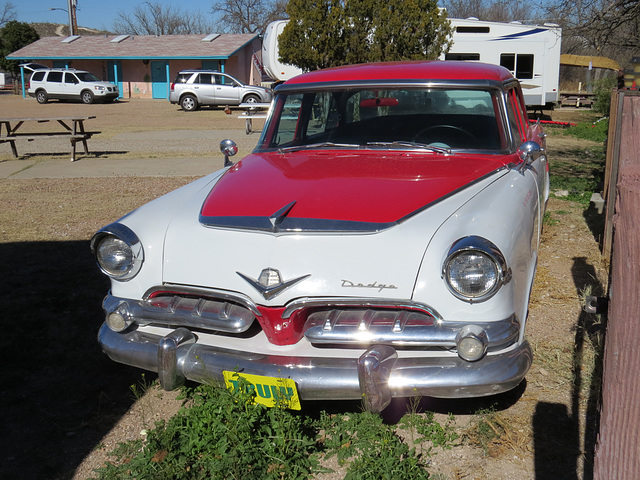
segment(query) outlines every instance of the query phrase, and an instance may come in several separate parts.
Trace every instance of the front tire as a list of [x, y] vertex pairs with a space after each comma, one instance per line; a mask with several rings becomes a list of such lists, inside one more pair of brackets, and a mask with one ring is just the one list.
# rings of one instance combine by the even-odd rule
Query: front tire
[[40, 90], [36, 92], [36, 99], [38, 103], [42, 104], [46, 104], [48, 101], [48, 96], [45, 90]]
[[254, 103], [260, 103], [260, 99], [257, 95], [251, 94], [249, 94], [244, 98], [243, 103], [251, 104]]
[[81, 94], [81, 99], [84, 104], [92, 104], [94, 101], [94, 95], [89, 91], [83, 91]]
[[197, 100], [194, 96], [190, 95], [185, 95], [180, 101], [181, 108], [185, 111], [194, 111], [198, 109], [198, 104]]

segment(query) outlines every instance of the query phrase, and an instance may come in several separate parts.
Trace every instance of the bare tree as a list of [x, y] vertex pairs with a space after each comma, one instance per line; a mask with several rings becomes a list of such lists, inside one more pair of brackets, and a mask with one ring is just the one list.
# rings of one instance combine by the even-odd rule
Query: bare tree
[[288, 0], [214, 0], [212, 4], [212, 12], [217, 18], [218, 30], [227, 33], [259, 33], [264, 32], [267, 26], [271, 21], [288, 18], [285, 11]]
[[537, 16], [536, 9], [532, 7], [531, 2], [527, 2], [523, 0], [444, 0], [443, 3], [450, 18], [466, 18], [473, 17], [487, 21], [505, 22], [518, 21], [529, 23], [535, 22]]
[[547, 12], [547, 17], [560, 24], [563, 28], [563, 51], [578, 54], [595, 54], [607, 56], [625, 63], [633, 56], [637, 56], [640, 52], [640, 4], [638, 0], [577, 0], [577, 4], [572, 0], [557, 0], [546, 4]]
[[193, 34], [204, 34], [213, 32], [212, 22], [206, 21], [200, 12], [185, 12], [171, 6], [166, 6], [158, 2], [147, 1], [140, 4], [130, 13], [119, 11], [112, 28], [115, 33], [122, 34], [145, 35], [170, 35]]
[[0, 8], [0, 28], [9, 21], [16, 19], [17, 13], [15, 5], [11, 2], [5, 2]]

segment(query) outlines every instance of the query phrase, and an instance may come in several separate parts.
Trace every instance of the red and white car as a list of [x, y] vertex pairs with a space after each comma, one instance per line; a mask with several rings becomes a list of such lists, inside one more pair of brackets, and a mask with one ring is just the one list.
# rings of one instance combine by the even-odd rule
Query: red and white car
[[[164, 389], [174, 389], [186, 380], [235, 384], [239, 375], [255, 385], [257, 400], [268, 402], [282, 391], [294, 407], [298, 400], [363, 399], [368, 410], [381, 411], [394, 396], [477, 397], [506, 391], [520, 384], [531, 364], [533, 355], [524, 335], [529, 299], [535, 273], [542, 221], [549, 188], [544, 135], [539, 125], [529, 125], [520, 85], [505, 68], [477, 63], [425, 61], [355, 65], [306, 73], [278, 86], [258, 147], [249, 156], [139, 208], [96, 233], [91, 244], [101, 270], [111, 278], [111, 289], [103, 303], [107, 318], [98, 335], [102, 348], [113, 360], [157, 372]], [[228, 156], [238, 151], [230, 140], [220, 146]]]

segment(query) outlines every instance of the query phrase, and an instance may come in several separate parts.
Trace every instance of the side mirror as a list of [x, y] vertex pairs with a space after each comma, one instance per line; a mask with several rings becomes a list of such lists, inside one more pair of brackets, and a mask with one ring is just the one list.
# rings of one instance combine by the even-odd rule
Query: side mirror
[[225, 156], [224, 167], [228, 167], [234, 164], [228, 158], [237, 154], [238, 150], [236, 143], [229, 139], [226, 139], [220, 142], [220, 150]]
[[537, 142], [529, 141], [523, 143], [518, 150], [518, 156], [523, 161], [522, 168], [524, 168], [544, 154], [544, 151]]

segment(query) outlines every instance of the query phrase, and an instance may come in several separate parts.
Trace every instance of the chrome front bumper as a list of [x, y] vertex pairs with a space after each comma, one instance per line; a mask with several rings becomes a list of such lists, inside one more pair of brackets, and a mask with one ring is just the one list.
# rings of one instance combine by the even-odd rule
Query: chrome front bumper
[[103, 324], [97, 337], [103, 350], [112, 360], [158, 373], [161, 385], [166, 390], [172, 390], [183, 384], [186, 379], [202, 383], [223, 382], [223, 371], [235, 371], [280, 378], [292, 378], [296, 383], [302, 400], [342, 400], [363, 399], [368, 410], [380, 411], [388, 405], [392, 397], [428, 396], [446, 398], [477, 397], [505, 392], [515, 387], [522, 381], [532, 362], [532, 350], [526, 341], [505, 353], [489, 355], [476, 362], [467, 362], [457, 357], [399, 358], [395, 349], [387, 345], [376, 345], [371, 347], [357, 359], [349, 358], [298, 357], [257, 354], [199, 344], [195, 335], [187, 328], [179, 328], [164, 337], [136, 331], [116, 333]]

